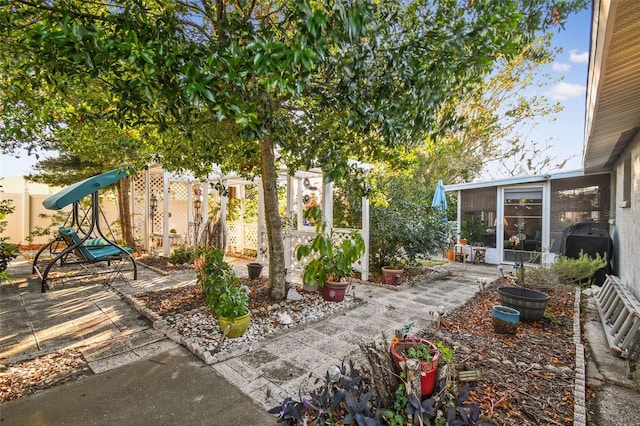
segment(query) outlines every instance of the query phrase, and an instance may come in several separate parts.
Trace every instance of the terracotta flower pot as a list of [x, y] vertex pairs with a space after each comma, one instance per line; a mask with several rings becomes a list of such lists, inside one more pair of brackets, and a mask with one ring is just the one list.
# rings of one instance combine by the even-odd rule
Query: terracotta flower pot
[[403, 355], [403, 351], [411, 347], [416, 347], [419, 342], [430, 347], [433, 356], [431, 361], [420, 361], [421, 387], [421, 394], [422, 398], [430, 396], [434, 390], [438, 367], [438, 362], [440, 353], [436, 346], [430, 342], [426, 340], [418, 338], [401, 339], [396, 343], [392, 343], [390, 350], [396, 370], [399, 375], [402, 371], [400, 363], [406, 362], [407, 358]]
[[337, 302], [343, 302], [347, 288], [349, 284], [348, 282], [332, 282], [330, 281], [325, 283], [322, 289], [323, 298], [328, 301]]
[[452, 261], [454, 260], [455, 254], [454, 250], [450, 249], [445, 251], [445, 255], [447, 259], [447, 260]]
[[383, 277], [385, 283], [391, 285], [400, 285], [403, 280], [404, 269], [395, 269], [388, 267], [381, 267], [382, 271]]

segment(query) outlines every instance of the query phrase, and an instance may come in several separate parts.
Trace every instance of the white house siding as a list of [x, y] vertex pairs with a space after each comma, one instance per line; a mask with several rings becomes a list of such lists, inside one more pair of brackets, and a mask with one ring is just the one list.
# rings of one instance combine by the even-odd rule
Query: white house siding
[[[615, 165], [615, 213], [613, 230], [612, 234], [616, 251], [614, 259], [616, 273], [632, 291], [636, 297], [640, 300], [640, 258], [638, 258], [640, 241], [640, 131], [635, 136], [629, 147], [624, 151]], [[624, 161], [631, 156], [631, 201], [629, 207], [623, 207]]]

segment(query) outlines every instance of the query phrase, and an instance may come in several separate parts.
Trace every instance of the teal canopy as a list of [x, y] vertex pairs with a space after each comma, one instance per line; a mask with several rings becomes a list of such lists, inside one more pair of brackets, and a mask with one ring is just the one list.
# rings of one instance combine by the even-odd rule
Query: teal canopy
[[49, 197], [43, 201], [44, 207], [51, 210], [59, 210], [77, 201], [126, 177], [133, 173], [133, 167], [122, 167], [102, 174], [91, 177], [67, 187], [55, 194]]

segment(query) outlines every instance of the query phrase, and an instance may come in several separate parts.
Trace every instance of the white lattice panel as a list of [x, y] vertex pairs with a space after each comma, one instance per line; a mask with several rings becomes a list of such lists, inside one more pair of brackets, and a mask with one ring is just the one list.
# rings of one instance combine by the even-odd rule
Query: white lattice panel
[[268, 247], [268, 238], [266, 230], [266, 228], [262, 227], [261, 227], [258, 232], [262, 237], [262, 243], [258, 250], [258, 260], [261, 262], [268, 262], [269, 258]]
[[[316, 236], [316, 232], [294, 231], [291, 234], [291, 248], [292, 246], [290, 261], [290, 269], [295, 272], [301, 272], [309, 259], [308, 257], [303, 258], [299, 261], [297, 260], [295, 255], [296, 249], [300, 244], [305, 244], [309, 242]], [[344, 240], [348, 238], [350, 234], [353, 230], [349, 229], [334, 229], [333, 239], [334, 244], [341, 244]], [[362, 268], [362, 260], [358, 259], [354, 264], [355, 269]]]
[[245, 229], [244, 236], [244, 249], [258, 250], [258, 227], [257, 223], [246, 223], [244, 229]]
[[164, 181], [163, 174], [155, 173], [150, 173], [150, 194], [154, 194], [158, 200], [158, 205], [155, 211], [155, 213], [152, 217], [153, 223], [151, 228], [154, 233], [161, 233], [163, 228], [163, 203], [162, 199], [163, 193]]
[[135, 237], [140, 239], [144, 235], [145, 217], [145, 209], [146, 203], [145, 199], [146, 177], [144, 173], [139, 173], [133, 181], [133, 224]]
[[299, 245], [308, 243], [316, 236], [315, 232], [299, 231], [292, 231], [290, 234], [291, 242], [290, 267], [291, 271], [296, 272], [301, 272], [303, 269], [305, 264], [309, 261], [308, 257], [303, 258], [299, 261], [297, 260], [295, 255], [296, 249]]
[[170, 215], [168, 221], [169, 230], [175, 230], [177, 235], [182, 236], [185, 241], [189, 230], [189, 220], [188, 216], [189, 212], [188, 199], [188, 185], [183, 182], [169, 182], [169, 211]]
[[242, 223], [233, 221], [226, 222], [227, 228], [227, 251], [232, 252], [237, 252], [240, 247], [241, 233], [241, 229]]
[[[341, 243], [350, 236], [350, 235], [353, 231], [353, 229], [347, 229], [342, 228], [338, 229], [334, 229], [334, 242], [338, 241]], [[362, 270], [362, 258], [359, 258], [353, 265], [355, 269], [359, 269]]]

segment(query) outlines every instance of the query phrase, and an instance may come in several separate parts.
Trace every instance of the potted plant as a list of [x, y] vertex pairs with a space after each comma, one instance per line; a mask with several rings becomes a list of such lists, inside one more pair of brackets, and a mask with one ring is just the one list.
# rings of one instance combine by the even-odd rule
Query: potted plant
[[242, 336], [250, 324], [249, 305], [249, 296], [246, 287], [242, 287], [231, 266], [225, 261], [222, 250], [218, 248], [202, 250], [194, 262], [197, 273], [197, 281], [201, 286], [206, 296], [205, 303], [211, 313], [219, 316], [221, 331], [226, 332], [226, 336], [232, 338]]
[[404, 268], [404, 262], [398, 259], [393, 259], [389, 264], [381, 268], [383, 276], [384, 282], [391, 285], [399, 285], [403, 282]]
[[247, 264], [248, 272], [249, 279], [255, 279], [259, 277], [263, 268], [263, 265], [257, 262], [251, 262]]
[[398, 375], [404, 371], [406, 361], [409, 359], [417, 359], [420, 363], [420, 374], [421, 396], [424, 398], [430, 396], [434, 390], [440, 352], [434, 344], [424, 339], [413, 337], [402, 337], [404, 338], [393, 337], [391, 343], [390, 350]]
[[[353, 264], [364, 253], [365, 243], [358, 231], [354, 231], [340, 241], [332, 228], [328, 228], [326, 222], [318, 220], [316, 227], [316, 236], [308, 243], [299, 245], [296, 249], [296, 257], [299, 261], [305, 258], [309, 258], [302, 275], [303, 283], [307, 286], [323, 288], [323, 296], [326, 300], [338, 302], [342, 301], [349, 283], [346, 279], [354, 275]], [[308, 214], [319, 219], [321, 210], [315, 206], [308, 210]]]
[[496, 332], [502, 334], [516, 334], [520, 318], [520, 313], [518, 310], [505, 306], [496, 305], [492, 307], [492, 323]]
[[235, 278], [234, 282], [224, 287], [217, 304], [214, 309], [216, 315], [218, 315], [221, 329], [226, 336], [230, 338], [236, 338], [242, 336], [246, 331], [250, 324], [249, 299], [248, 289], [244, 286], [240, 285], [239, 280]]

